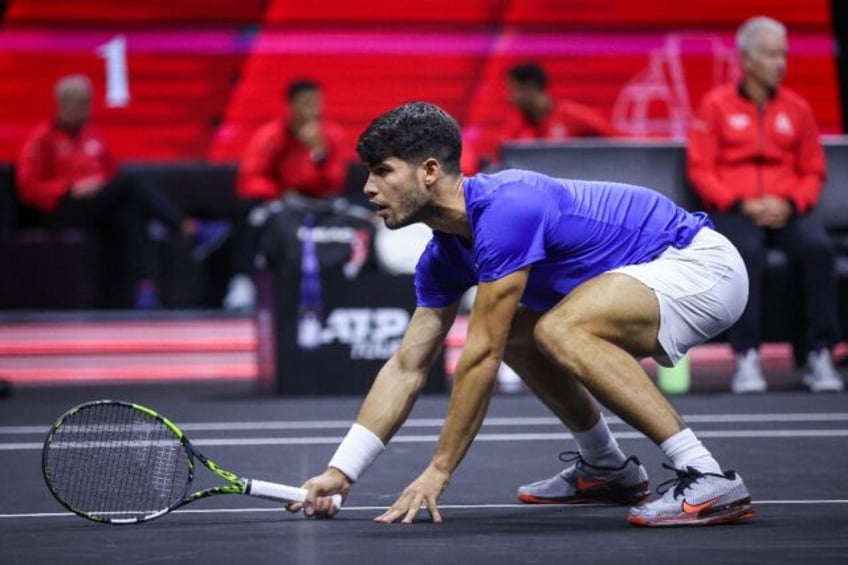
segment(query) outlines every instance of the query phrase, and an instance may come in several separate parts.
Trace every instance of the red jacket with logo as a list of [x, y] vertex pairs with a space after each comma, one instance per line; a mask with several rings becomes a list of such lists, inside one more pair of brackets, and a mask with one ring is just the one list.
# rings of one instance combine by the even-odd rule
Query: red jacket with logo
[[250, 140], [243, 155], [239, 170], [237, 192], [240, 197], [250, 199], [271, 199], [279, 197], [291, 190], [303, 195], [318, 198], [338, 195], [342, 192], [349, 159], [349, 150], [345, 133], [339, 126], [328, 122], [322, 124], [326, 152], [321, 158], [315, 158], [310, 149], [293, 136], [284, 120], [277, 119], [260, 127]]
[[811, 109], [808, 103], [798, 95], [784, 88], [779, 88], [761, 110], [733, 84], [716, 88], [706, 95], [693, 121], [688, 140], [687, 157], [688, 177], [707, 208], [725, 212], [744, 199], [772, 195], [789, 200], [800, 213], [806, 212], [817, 203], [826, 174], [825, 157]]
[[577, 137], [612, 137], [621, 135], [608, 119], [592, 108], [567, 100], [558, 100], [551, 111], [547, 113], [539, 123], [535, 123], [519, 112], [514, 114], [505, 128], [501, 136], [502, 140], [561, 140]]
[[54, 210], [64, 195], [69, 191], [72, 184], [84, 178], [99, 177], [105, 182], [117, 174], [117, 168], [103, 140], [88, 126], [84, 126], [75, 133], [58, 126], [52, 121], [45, 121], [34, 129], [21, 148], [16, 165], [16, 185], [19, 197], [22, 202], [45, 212]]

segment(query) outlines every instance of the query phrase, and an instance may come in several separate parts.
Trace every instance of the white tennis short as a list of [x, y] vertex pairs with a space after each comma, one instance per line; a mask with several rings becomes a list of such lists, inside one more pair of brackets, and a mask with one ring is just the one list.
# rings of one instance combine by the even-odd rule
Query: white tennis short
[[702, 228], [687, 248], [679, 249], [670, 247], [654, 260], [647, 263], [622, 267], [609, 271], [629, 275], [654, 290], [659, 302], [660, 312], [659, 342], [667, 355], [655, 357], [662, 366], [674, 366], [692, 346], [702, 343], [728, 328], [741, 316], [748, 300], [749, 284], [745, 264], [735, 247], [722, 235], [710, 228]]

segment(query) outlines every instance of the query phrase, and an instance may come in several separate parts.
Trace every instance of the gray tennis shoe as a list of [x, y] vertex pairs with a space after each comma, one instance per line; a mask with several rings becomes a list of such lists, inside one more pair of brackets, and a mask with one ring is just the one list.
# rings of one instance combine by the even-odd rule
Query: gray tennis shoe
[[517, 497], [522, 502], [530, 504], [591, 504], [596, 503], [633, 505], [650, 496], [650, 491], [647, 472], [635, 456], [630, 456], [620, 467], [606, 467], [593, 465], [586, 462], [578, 452], [566, 452], [559, 455], [561, 461], [575, 463], [553, 477], [518, 487]]
[[694, 526], [731, 523], [752, 519], [755, 515], [750, 495], [741, 477], [735, 471], [727, 471], [721, 474], [703, 473], [690, 467], [683, 470], [676, 469], [664, 464], [665, 467], [675, 471], [676, 477], [658, 486], [657, 492], [661, 497], [653, 501], [631, 508], [628, 519], [631, 524], [651, 527], [674, 526]]

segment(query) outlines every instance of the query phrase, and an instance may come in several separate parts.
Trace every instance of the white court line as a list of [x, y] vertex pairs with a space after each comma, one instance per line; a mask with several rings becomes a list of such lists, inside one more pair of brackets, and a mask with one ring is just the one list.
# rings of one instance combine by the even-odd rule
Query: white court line
[[[352, 420], [309, 420], [305, 421], [265, 421], [176, 423], [184, 431], [224, 431], [269, 430], [338, 429], [346, 429], [350, 427]], [[733, 423], [844, 422], [848, 421], [848, 413], [770, 413], [768, 414], [726, 414], [684, 415], [683, 418], [689, 423]], [[543, 426], [548, 425], [561, 426], [560, 421], [553, 417], [492, 417], [484, 419], [483, 426]], [[18, 435], [47, 433], [49, 426], [0, 426], [0, 434]], [[425, 427], [440, 427], [444, 422], [443, 418], [413, 418], [403, 423], [406, 428]], [[606, 416], [609, 424], [623, 424], [622, 420], [614, 416]]]
[[[509, 509], [521, 509], [530, 511], [556, 507], [561, 508], [611, 507], [610, 505], [584, 504], [572, 506], [560, 505], [511, 504], [447, 504], [438, 506], [440, 510], [468, 510]], [[172, 514], [217, 514], [234, 513], [238, 514], [251, 513], [288, 513], [285, 509], [278, 507], [254, 508], [183, 509], [175, 510]], [[823, 500], [754, 500], [754, 506], [767, 505], [833, 505], [848, 504], [848, 499], [825, 499]], [[55, 513], [30, 513], [0, 514], [0, 519], [50, 518], [77, 517], [72, 512], [57, 512]], [[384, 511], [389, 507], [383, 506], [354, 506], [341, 508], [343, 512]]]
[[[821, 438], [848, 437], [848, 429], [838, 430], [790, 430], [694, 430], [697, 436], [703, 438], [744, 439], [756, 438], [760, 439], [773, 438]], [[317, 445], [338, 444], [343, 437], [328, 437], [242, 438], [213, 438], [190, 440], [194, 446], [242, 447], [251, 446], [295, 445]], [[475, 441], [481, 442], [492, 441], [535, 441], [568, 440], [573, 439], [571, 433], [506, 433], [498, 434], [482, 433], [475, 436]], [[390, 443], [435, 443], [440, 437], [434, 433], [429, 435], [400, 435], [393, 438]], [[0, 451], [34, 450], [43, 448], [43, 442], [12, 442], [8, 443], [0, 443]], [[645, 435], [635, 432], [617, 432], [613, 434], [617, 439], [645, 439]]]

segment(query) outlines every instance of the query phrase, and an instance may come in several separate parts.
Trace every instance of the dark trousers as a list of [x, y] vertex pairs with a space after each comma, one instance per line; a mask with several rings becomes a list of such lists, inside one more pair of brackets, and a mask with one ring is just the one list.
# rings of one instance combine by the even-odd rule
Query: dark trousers
[[756, 226], [740, 212], [712, 213], [717, 230], [729, 238], [739, 251], [747, 267], [750, 284], [749, 302], [741, 317], [728, 332], [729, 343], [736, 352], [742, 352], [761, 345], [762, 292], [765, 273], [767, 250], [771, 247], [780, 248], [786, 253], [791, 265], [798, 267], [804, 312], [806, 324], [805, 344], [808, 352], [834, 345], [838, 341], [839, 333], [837, 314], [837, 279], [835, 271], [835, 251], [822, 223], [814, 212], [793, 216], [782, 229], [767, 229]]
[[261, 227], [254, 225], [251, 221], [251, 216], [255, 210], [265, 204], [266, 200], [258, 199], [244, 199], [238, 198], [234, 210], [232, 237], [233, 241], [231, 262], [233, 273], [250, 275], [255, 269], [254, 261], [258, 250], [259, 235]]
[[99, 234], [107, 249], [113, 249], [120, 256], [121, 268], [134, 281], [153, 278], [155, 271], [155, 257], [153, 245], [147, 234], [147, 221], [153, 218], [158, 219], [169, 228], [179, 233], [183, 217], [182, 212], [155, 187], [124, 175], [120, 175], [107, 183], [95, 194], [79, 198], [66, 195], [55, 210], [45, 215], [44, 219], [47, 227], [66, 228], [82, 228], [94, 231]]

